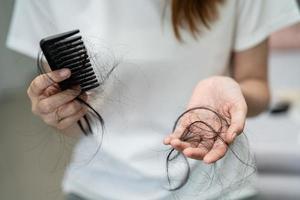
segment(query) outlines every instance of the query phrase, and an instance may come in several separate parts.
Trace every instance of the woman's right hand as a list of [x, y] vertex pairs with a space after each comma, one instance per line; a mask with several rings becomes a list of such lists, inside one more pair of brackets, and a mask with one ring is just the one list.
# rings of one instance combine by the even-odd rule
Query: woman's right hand
[[[31, 101], [32, 105], [32, 112], [37, 115], [41, 117], [45, 123], [51, 126], [55, 127], [60, 130], [66, 129], [70, 127], [86, 114], [87, 108], [78, 101], [74, 99], [80, 95], [81, 91], [78, 87], [61, 91], [57, 83], [58, 83], [70, 77], [71, 73], [69, 69], [62, 69], [50, 72], [47, 74], [43, 74], [36, 77], [31, 83], [27, 91], [27, 93]], [[87, 99], [86, 93], [80, 96], [83, 100]]]

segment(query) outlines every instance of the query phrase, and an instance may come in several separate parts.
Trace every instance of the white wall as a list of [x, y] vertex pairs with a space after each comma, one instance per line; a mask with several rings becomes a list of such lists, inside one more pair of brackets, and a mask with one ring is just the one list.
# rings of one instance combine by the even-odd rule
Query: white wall
[[12, 51], [6, 48], [5, 43], [11, 16], [14, 1], [10, 0], [0, 0], [0, 98], [2, 98], [5, 93], [10, 91], [10, 90], [22, 87], [26, 87], [26, 86], [36, 72], [34, 60]]

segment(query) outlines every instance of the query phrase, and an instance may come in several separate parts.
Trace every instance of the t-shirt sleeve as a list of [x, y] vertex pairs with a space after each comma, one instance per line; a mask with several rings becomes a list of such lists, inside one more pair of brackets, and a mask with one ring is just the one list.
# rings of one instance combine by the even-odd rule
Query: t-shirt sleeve
[[285, 27], [293, 24], [300, 21], [300, 15], [296, 0], [238, 0], [237, 7], [236, 28], [236, 32], [234, 44], [234, 51], [242, 51], [252, 47], [256, 45], [264, 40], [273, 32]]
[[24, 54], [31, 57], [36, 58], [39, 48], [39, 42], [41, 38], [48, 36], [56, 32], [56, 28], [51, 17], [51, 13], [49, 13], [49, 6], [46, 1], [30, 0], [15, 0], [14, 10], [11, 21], [10, 28], [8, 32], [6, 43], [7, 47], [11, 49]]

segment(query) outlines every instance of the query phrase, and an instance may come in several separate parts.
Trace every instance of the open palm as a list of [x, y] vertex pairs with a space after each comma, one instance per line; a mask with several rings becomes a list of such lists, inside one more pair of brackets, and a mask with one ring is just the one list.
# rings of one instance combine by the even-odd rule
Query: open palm
[[[237, 135], [243, 131], [247, 112], [247, 106], [239, 84], [231, 78], [222, 76], [214, 76], [200, 82], [196, 87], [188, 104], [188, 112], [182, 115], [173, 133], [165, 138], [164, 143], [171, 146], [182, 153], [186, 156], [194, 159], [203, 160], [207, 163], [212, 163], [222, 158], [225, 154], [228, 148], [228, 144], [232, 143]], [[191, 132], [196, 133], [198, 138], [188, 136], [187, 126]]]

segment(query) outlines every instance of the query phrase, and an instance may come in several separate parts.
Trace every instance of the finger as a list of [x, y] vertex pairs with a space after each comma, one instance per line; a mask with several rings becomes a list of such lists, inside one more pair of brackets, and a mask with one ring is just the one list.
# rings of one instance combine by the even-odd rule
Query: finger
[[85, 92], [81, 93], [82, 94], [78, 97], [80, 98], [84, 101], [88, 101], [88, 96], [86, 92]]
[[59, 92], [60, 90], [59, 86], [58, 84], [54, 84], [50, 86], [44, 90], [43, 95], [45, 95], [47, 97], [51, 96]]
[[207, 153], [203, 159], [204, 162], [208, 164], [215, 162], [220, 159], [224, 156], [228, 148], [226, 144], [221, 140], [217, 139], [212, 149]]
[[191, 144], [187, 142], [184, 142], [178, 139], [172, 139], [170, 143], [171, 146], [178, 151], [182, 151], [186, 148], [191, 147]]
[[163, 141], [163, 142], [165, 145], [169, 145], [171, 140], [171, 137], [170, 136], [166, 136]]
[[45, 89], [54, 84], [62, 81], [68, 78], [71, 74], [70, 70], [66, 68], [64, 68], [62, 69], [50, 72], [49, 73], [40, 75], [35, 78], [31, 83], [28, 90], [28, 94], [30, 97], [33, 96], [38, 96], [42, 94]]
[[180, 126], [176, 128], [174, 132], [169, 136], [172, 138], [180, 138], [184, 132], [186, 128], [187, 127]]
[[83, 108], [83, 107], [80, 102], [79, 102], [75, 100], [72, 101], [59, 107], [56, 112], [57, 116], [61, 119], [68, 117], [75, 114]]
[[41, 117], [45, 123], [51, 126], [54, 126], [55, 127], [60, 119], [59, 118], [54, 111], [53, 113], [45, 114], [46, 115], [41, 115]]
[[172, 134], [169, 135], [164, 138], [164, 144], [169, 145], [167, 144], [171, 144], [169, 143], [174, 139], [179, 139], [180, 137], [180, 135], [172, 133]]
[[181, 137], [185, 130], [187, 126], [188, 125], [184, 125], [184, 122], [181, 122], [181, 124], [175, 128], [175, 129], [172, 134], [171, 134], [164, 138], [163, 142], [165, 145], [169, 145], [172, 139], [179, 139]]
[[208, 150], [205, 148], [195, 148], [189, 147], [183, 150], [183, 154], [188, 157], [193, 159], [202, 160], [205, 155], [207, 154]]
[[226, 130], [226, 134], [225, 141], [229, 144], [231, 144], [237, 135], [238, 135], [243, 131], [245, 124], [246, 116], [246, 112], [243, 110], [245, 109], [237, 109], [233, 111], [232, 110], [230, 114], [231, 116], [231, 122], [229, 127], [227, 131]]
[[83, 108], [75, 114], [66, 118], [61, 120], [56, 126], [59, 130], [62, 130], [67, 128], [71, 126], [79, 120], [87, 113], [87, 109]]
[[181, 137], [182, 133], [181, 128], [180, 130], [178, 129], [176, 130], [171, 134], [165, 137], [163, 142], [165, 145], [169, 145], [172, 140], [175, 139], [179, 139]]
[[40, 113], [44, 114], [49, 113], [55, 111], [59, 107], [73, 100], [80, 94], [80, 90], [76, 89], [68, 89], [53, 95], [38, 102], [38, 109]]

